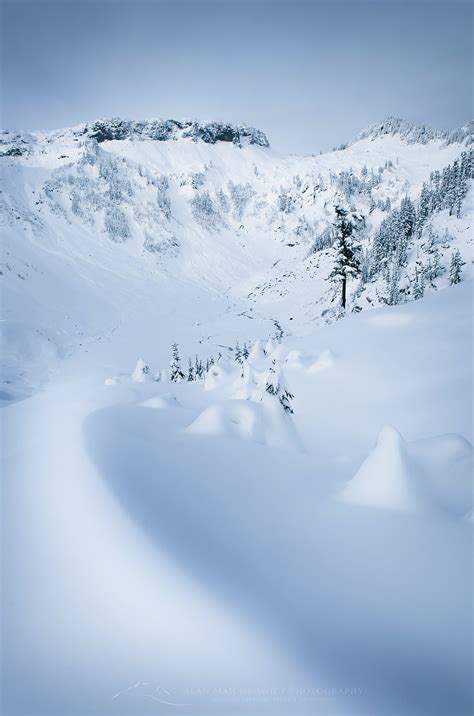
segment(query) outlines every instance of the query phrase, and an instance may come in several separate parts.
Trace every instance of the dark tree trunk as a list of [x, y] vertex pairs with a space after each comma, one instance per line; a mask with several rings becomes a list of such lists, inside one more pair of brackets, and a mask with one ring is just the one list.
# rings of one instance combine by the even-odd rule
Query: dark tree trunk
[[342, 295], [341, 304], [343, 309], [345, 309], [346, 305], [346, 287], [347, 279], [345, 275], [342, 280]]

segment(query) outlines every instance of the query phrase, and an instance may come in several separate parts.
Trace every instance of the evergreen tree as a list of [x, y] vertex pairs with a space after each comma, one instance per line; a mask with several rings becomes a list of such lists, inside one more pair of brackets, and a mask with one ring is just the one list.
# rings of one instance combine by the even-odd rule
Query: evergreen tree
[[431, 202], [432, 210], [436, 211], [441, 209], [442, 204], [442, 199], [440, 189], [441, 180], [441, 176], [440, 172], [436, 170], [431, 174], [430, 179]]
[[451, 259], [450, 266], [450, 274], [449, 272], [450, 285], [454, 285], [460, 283], [462, 280], [462, 267], [465, 263], [462, 259], [461, 255], [458, 249], [454, 249]]
[[432, 198], [431, 193], [426, 183], [423, 183], [418, 206], [417, 219], [417, 228], [420, 235], [424, 223], [428, 217], [431, 213], [432, 209]]
[[278, 378], [279, 378], [276, 367], [276, 360], [273, 360], [271, 365], [268, 371], [267, 379], [265, 387], [266, 392], [272, 395], [278, 395], [279, 391], [279, 383]]
[[349, 217], [348, 212], [338, 204], [335, 208], [336, 216], [335, 228], [336, 236], [336, 258], [334, 267], [329, 278], [334, 279], [341, 280], [341, 305], [344, 310], [346, 306], [347, 283], [348, 277], [356, 277], [360, 272], [359, 246], [355, 244], [353, 237], [357, 222], [361, 221], [353, 214]]
[[248, 343], [244, 343], [242, 354], [243, 357], [246, 361], [248, 358], [250, 353], [247, 344]]
[[460, 200], [462, 202], [460, 188], [460, 177], [461, 179], [459, 163], [456, 159], [452, 166], [448, 168], [448, 177], [447, 200], [450, 215], [454, 214]]
[[435, 233], [431, 224], [428, 224], [428, 236], [426, 241], [422, 244], [422, 248], [427, 257], [427, 262], [425, 263], [424, 274], [425, 279], [429, 281], [433, 289], [436, 288], [434, 281], [442, 274], [444, 270], [441, 265], [441, 258], [439, 248], [439, 236]]
[[185, 376], [182, 370], [180, 361], [178, 344], [173, 342], [172, 349], [172, 359], [170, 365], [170, 380], [174, 382], [179, 382], [185, 378]]
[[243, 362], [243, 354], [238, 341], [237, 341], [235, 345], [235, 360], [238, 364], [242, 364]]
[[202, 362], [198, 357], [196, 354], [195, 359], [195, 380], [199, 380], [203, 378], [204, 368]]
[[190, 382], [194, 381], [195, 380], [194, 369], [193, 367], [191, 358], [189, 358], [188, 370], [187, 381]]
[[460, 218], [461, 214], [462, 203], [468, 191], [469, 186], [468, 183], [468, 178], [464, 174], [463, 168], [461, 164], [458, 173], [454, 207], [457, 218]]
[[294, 414], [294, 411], [292, 407], [291, 403], [294, 397], [285, 386], [282, 390], [280, 397], [280, 402], [285, 412], [292, 414]]
[[425, 283], [424, 274], [423, 270], [420, 270], [420, 268], [417, 264], [415, 267], [415, 278], [413, 288], [413, 299], [417, 300], [423, 297], [424, 293]]
[[400, 290], [399, 286], [401, 271], [400, 265], [395, 258], [391, 269], [387, 269], [387, 274], [386, 278], [387, 284], [387, 296], [386, 301], [388, 305], [397, 305], [400, 301]]
[[400, 224], [404, 239], [408, 242], [408, 241], [414, 233], [416, 221], [416, 209], [409, 197], [404, 197], [401, 202], [400, 209]]
[[266, 392], [273, 396], [277, 397], [281, 405], [286, 413], [294, 414], [294, 411], [291, 405], [294, 395], [291, 393], [286, 384], [279, 368], [277, 367], [276, 360], [273, 360], [268, 372], [265, 388]]

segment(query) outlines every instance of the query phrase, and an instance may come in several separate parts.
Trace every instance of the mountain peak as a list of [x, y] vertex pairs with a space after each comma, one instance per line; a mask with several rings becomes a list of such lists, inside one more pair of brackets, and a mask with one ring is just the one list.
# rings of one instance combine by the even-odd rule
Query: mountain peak
[[368, 138], [374, 138], [389, 135], [397, 135], [404, 139], [409, 143], [416, 143], [425, 144], [433, 140], [443, 140], [446, 145], [454, 143], [464, 143], [469, 144], [473, 143], [474, 123], [473, 119], [460, 128], [448, 130], [437, 130], [430, 127], [425, 124], [419, 124], [411, 122], [399, 117], [388, 116], [380, 122], [372, 125], [361, 132], [358, 136], [355, 141], [357, 141]]

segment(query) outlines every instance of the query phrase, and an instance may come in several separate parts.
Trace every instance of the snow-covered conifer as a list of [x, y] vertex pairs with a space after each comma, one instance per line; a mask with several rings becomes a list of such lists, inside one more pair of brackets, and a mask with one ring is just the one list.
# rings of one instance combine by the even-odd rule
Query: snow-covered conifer
[[434, 281], [444, 272], [444, 268], [441, 265], [441, 257], [439, 247], [439, 238], [437, 234], [430, 223], [428, 226], [428, 236], [426, 241], [422, 245], [423, 252], [426, 254], [427, 260], [423, 262], [425, 263], [424, 275], [426, 280], [430, 282], [433, 288], [436, 288]]
[[360, 223], [360, 218], [353, 214], [349, 216], [349, 212], [337, 204], [335, 208], [336, 216], [335, 228], [336, 232], [336, 254], [334, 267], [329, 277], [330, 278], [341, 281], [342, 288], [341, 295], [341, 305], [344, 310], [346, 305], [347, 283], [348, 278], [357, 276], [360, 272], [359, 247], [354, 240], [353, 235], [356, 228], [356, 224]]
[[266, 383], [265, 388], [266, 392], [272, 395], [278, 395], [280, 389], [279, 382], [279, 372], [276, 365], [276, 360], [273, 360], [271, 365], [268, 371]]
[[417, 300], [423, 297], [424, 293], [425, 285], [424, 271], [418, 261], [415, 267], [415, 276], [413, 286], [413, 299]]
[[286, 387], [282, 387], [279, 399], [282, 406], [285, 412], [292, 414], [295, 413], [291, 404], [294, 396]]
[[195, 375], [193, 366], [191, 358], [189, 358], [188, 367], [187, 382], [191, 382], [195, 380]]
[[294, 396], [290, 391], [285, 381], [280, 368], [277, 365], [276, 360], [273, 360], [267, 374], [265, 387], [265, 391], [269, 394], [277, 397], [281, 405], [286, 413], [294, 413], [291, 403], [294, 397]]
[[195, 379], [198, 380], [203, 379], [204, 369], [201, 359], [200, 360], [196, 354], [195, 359]]
[[185, 376], [182, 370], [180, 361], [178, 344], [175, 342], [172, 346], [172, 359], [170, 365], [170, 380], [174, 382], [179, 382], [185, 378]]
[[235, 361], [240, 364], [242, 364], [243, 360], [243, 355], [238, 340], [235, 345]]
[[450, 285], [454, 285], [460, 283], [462, 280], [462, 267], [465, 263], [462, 259], [459, 249], [455, 248], [452, 254], [450, 265], [450, 271], [449, 275]]

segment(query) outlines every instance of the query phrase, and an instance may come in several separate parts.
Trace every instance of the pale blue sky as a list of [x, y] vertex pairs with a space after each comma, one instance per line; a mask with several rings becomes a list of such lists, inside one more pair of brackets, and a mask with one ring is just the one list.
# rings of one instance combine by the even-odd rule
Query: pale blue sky
[[362, 128], [390, 114], [442, 128], [463, 125], [472, 115], [472, 2], [461, 0], [426, 0], [406, 2], [384, 0], [281, 1], [164, 2], [155, 0], [3, 0], [2, 43], [2, 125], [9, 128], [54, 128], [114, 115], [130, 118], [163, 117], [214, 119], [248, 123], [265, 130], [274, 148], [295, 153], [316, 153], [353, 138]]

